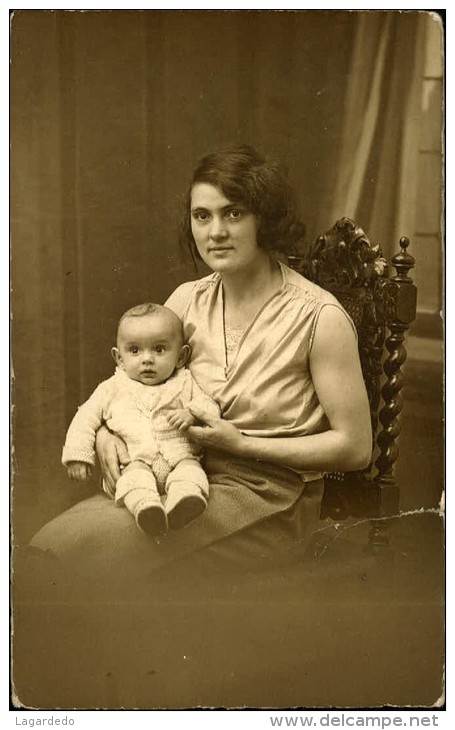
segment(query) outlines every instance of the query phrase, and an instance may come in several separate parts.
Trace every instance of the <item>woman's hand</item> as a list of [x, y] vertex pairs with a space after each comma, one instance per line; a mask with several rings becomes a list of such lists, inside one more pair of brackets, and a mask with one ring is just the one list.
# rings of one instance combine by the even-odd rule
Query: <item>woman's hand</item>
[[232, 424], [219, 417], [210, 415], [197, 407], [192, 405], [188, 408], [197, 421], [203, 425], [191, 426], [185, 431], [191, 439], [203, 447], [212, 447], [238, 455], [242, 453], [244, 444], [246, 437]]
[[125, 444], [122, 439], [110, 432], [105, 426], [101, 426], [96, 433], [96, 450], [106, 488], [110, 496], [114, 497], [116, 484], [121, 475], [120, 467], [125, 466], [130, 463], [130, 458]]

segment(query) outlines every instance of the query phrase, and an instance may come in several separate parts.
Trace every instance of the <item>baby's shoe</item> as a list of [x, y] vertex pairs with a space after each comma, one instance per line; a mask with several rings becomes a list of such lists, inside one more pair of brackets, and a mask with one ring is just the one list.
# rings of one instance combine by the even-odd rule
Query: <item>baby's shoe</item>
[[136, 505], [133, 513], [138, 527], [145, 533], [151, 536], [159, 536], [164, 534], [167, 530], [168, 524], [166, 512], [159, 498], [158, 501], [147, 496]]
[[201, 489], [198, 485], [184, 482], [176, 481], [168, 485], [167, 497], [165, 508], [167, 515], [167, 519], [169, 528], [175, 530], [180, 529], [195, 519], [203, 513], [207, 506], [207, 500]]

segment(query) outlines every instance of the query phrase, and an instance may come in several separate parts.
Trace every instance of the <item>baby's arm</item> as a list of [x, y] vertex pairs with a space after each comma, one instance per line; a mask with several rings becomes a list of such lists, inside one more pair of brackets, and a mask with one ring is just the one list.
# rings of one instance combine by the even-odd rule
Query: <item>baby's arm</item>
[[112, 378], [99, 385], [87, 401], [80, 406], [72, 421], [68, 430], [62, 456], [62, 464], [67, 467], [69, 477], [78, 481], [85, 481], [90, 475], [92, 466], [95, 462], [95, 434], [103, 422], [104, 414], [112, 393]]
[[168, 420], [173, 427], [181, 431], [186, 431], [189, 427], [197, 424], [197, 417], [194, 416], [190, 409], [194, 406], [196, 411], [201, 410], [208, 413], [212, 416], [220, 417], [220, 409], [217, 403], [210, 397], [206, 395], [198, 385], [188, 369], [185, 373], [185, 382], [181, 392], [181, 401], [182, 407], [174, 410], [168, 414]]
[[182, 405], [185, 407], [180, 411], [176, 411], [176, 413], [184, 413], [185, 415], [182, 419], [185, 425], [180, 428], [184, 430], [198, 423], [197, 413], [202, 412], [207, 414], [211, 417], [219, 418], [221, 415], [221, 409], [214, 399], [207, 395], [200, 387], [194, 379], [189, 371], [187, 371], [187, 381], [186, 386], [183, 390], [182, 395]]

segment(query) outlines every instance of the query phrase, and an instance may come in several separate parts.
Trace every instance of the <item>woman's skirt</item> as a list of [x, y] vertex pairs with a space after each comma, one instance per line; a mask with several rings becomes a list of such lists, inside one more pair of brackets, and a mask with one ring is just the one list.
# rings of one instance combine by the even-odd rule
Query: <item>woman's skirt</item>
[[210, 485], [209, 505], [202, 515], [179, 531], [170, 531], [160, 538], [149, 537], [139, 531], [130, 513], [124, 508], [116, 507], [111, 499], [100, 493], [77, 504], [41, 528], [30, 543], [35, 556], [44, 554], [48, 568], [47, 590], [68, 600], [73, 591], [81, 600], [110, 596], [125, 599], [137, 592], [152, 589], [160, 571], [184, 573], [189, 579], [197, 571], [219, 570], [223, 566], [250, 568], [254, 563], [266, 563], [286, 554], [293, 546], [306, 544], [318, 521], [323, 491], [323, 480], [304, 482], [296, 472], [267, 462], [237, 458], [215, 451], [207, 451], [204, 462]]

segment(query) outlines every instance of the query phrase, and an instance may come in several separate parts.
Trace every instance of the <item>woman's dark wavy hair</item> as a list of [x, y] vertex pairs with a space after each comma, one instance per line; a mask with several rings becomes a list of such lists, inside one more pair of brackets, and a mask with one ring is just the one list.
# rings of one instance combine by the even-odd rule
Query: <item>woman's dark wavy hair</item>
[[227, 199], [233, 203], [244, 205], [258, 217], [258, 245], [264, 249], [291, 254], [297, 250], [304, 237], [305, 227], [297, 215], [292, 188], [277, 164], [266, 161], [253, 147], [246, 145], [239, 145], [222, 149], [203, 158], [198, 165], [193, 175], [187, 192], [185, 213], [180, 228], [180, 244], [189, 246], [192, 256], [200, 258], [196, 248], [191, 229], [191, 194], [193, 186], [198, 183], [207, 183], [219, 189]]

